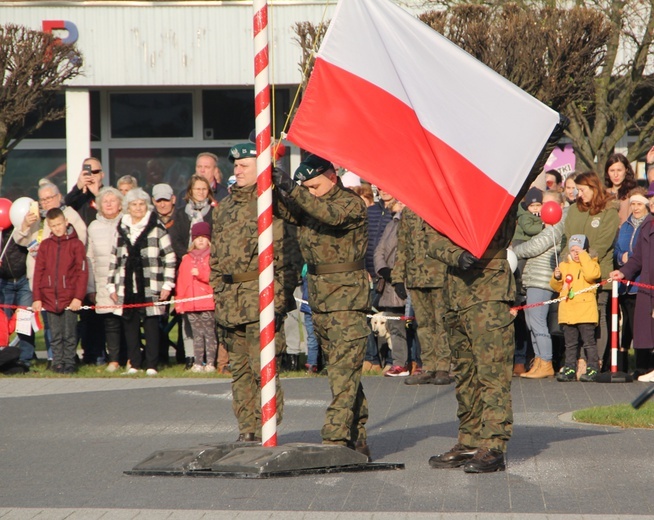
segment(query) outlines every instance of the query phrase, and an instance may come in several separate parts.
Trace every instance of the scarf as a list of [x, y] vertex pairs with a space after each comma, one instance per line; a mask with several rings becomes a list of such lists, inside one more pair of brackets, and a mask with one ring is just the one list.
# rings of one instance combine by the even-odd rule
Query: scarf
[[188, 253], [193, 257], [193, 258], [196, 262], [202, 260], [210, 254], [210, 247], [208, 247], [203, 250], [193, 249]]
[[157, 218], [155, 212], [149, 212], [149, 218], [143, 218], [140, 222], [135, 225], [131, 225], [131, 218], [128, 214], [124, 216], [121, 223], [118, 227], [118, 233], [124, 243], [128, 253], [125, 262], [125, 295], [124, 299], [125, 303], [145, 303], [145, 284], [143, 258], [141, 255], [141, 250], [147, 247], [149, 233], [157, 226]]
[[647, 215], [644, 216], [639, 219], [635, 218], [632, 213], [631, 220], [635, 230], [639, 228], [639, 227], [647, 216]]
[[196, 223], [203, 221], [205, 217], [211, 209], [212, 207], [208, 198], [200, 202], [196, 202], [190, 199], [185, 208], [185, 212], [189, 218], [191, 227]]

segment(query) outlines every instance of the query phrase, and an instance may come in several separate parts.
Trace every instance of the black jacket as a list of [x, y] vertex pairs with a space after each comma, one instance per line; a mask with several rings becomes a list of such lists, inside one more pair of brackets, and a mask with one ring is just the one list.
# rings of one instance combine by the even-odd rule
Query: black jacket
[[0, 279], [11, 280], [18, 279], [26, 275], [26, 263], [28, 251], [26, 247], [19, 246], [11, 237], [13, 231], [13, 227], [5, 229], [2, 233], [2, 247], [0, 251], [6, 247], [7, 248], [0, 264]]
[[97, 207], [95, 201], [95, 195], [88, 189], [86, 193], [75, 185], [68, 194], [63, 198], [66, 205], [71, 207], [76, 210], [86, 225], [88, 227], [91, 222], [96, 219], [97, 211]]

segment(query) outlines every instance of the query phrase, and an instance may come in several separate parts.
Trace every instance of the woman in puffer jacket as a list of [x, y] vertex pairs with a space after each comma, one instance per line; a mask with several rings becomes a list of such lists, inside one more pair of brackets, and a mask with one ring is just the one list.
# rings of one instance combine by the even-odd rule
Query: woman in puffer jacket
[[88, 226], [88, 233], [87, 254], [90, 266], [88, 292], [95, 295], [94, 302], [97, 307], [95, 312], [102, 320], [104, 327], [108, 360], [107, 372], [115, 372], [119, 367], [119, 358], [122, 331], [121, 318], [113, 313], [113, 307], [114, 303], [110, 297], [107, 286], [111, 253], [117, 238], [117, 227], [120, 220], [123, 215], [122, 210], [123, 196], [120, 191], [112, 187], [105, 187], [100, 190], [96, 197], [97, 214], [96, 219]]
[[[563, 207], [563, 215], [560, 221], [554, 225], [546, 225], [545, 229], [529, 240], [514, 247], [513, 250], [518, 259], [527, 259], [522, 276], [522, 282], [526, 289], [526, 301], [527, 305], [540, 303], [554, 298], [554, 293], [551, 288], [549, 282], [556, 264], [556, 256], [561, 250], [565, 218], [567, 214], [562, 194], [557, 192], [546, 192], [543, 197], [543, 204], [552, 200]], [[535, 358], [530, 370], [520, 375], [520, 377], [537, 379], [555, 376], [552, 364], [552, 341], [548, 325], [549, 305], [541, 305], [525, 309], [525, 317], [535, 354]]]

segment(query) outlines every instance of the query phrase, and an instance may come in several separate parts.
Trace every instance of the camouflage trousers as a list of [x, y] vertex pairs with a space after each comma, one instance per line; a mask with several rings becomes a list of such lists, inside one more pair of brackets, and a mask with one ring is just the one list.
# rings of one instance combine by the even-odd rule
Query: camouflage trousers
[[339, 311], [327, 313], [313, 313], [312, 316], [315, 332], [326, 359], [329, 383], [332, 395], [332, 401], [327, 410], [325, 421], [321, 434], [324, 443], [347, 445], [352, 445], [358, 440], [365, 441], [367, 437], [365, 427], [368, 417], [368, 406], [361, 382], [362, 368], [368, 335], [370, 331], [365, 313], [354, 311]]
[[450, 351], [449, 342], [443, 319], [447, 311], [442, 288], [411, 288], [409, 290], [416, 317], [417, 333], [420, 345], [420, 356], [422, 360], [424, 370], [431, 371], [441, 371], [450, 372]]
[[[234, 328], [218, 327], [219, 336], [227, 349], [232, 376], [232, 407], [238, 423], [239, 433], [253, 433], [257, 436], [261, 437], [261, 380], [260, 375], [261, 367], [260, 362], [259, 323], [255, 322]], [[278, 375], [276, 375], [276, 390], [277, 424], [281, 423], [283, 416], [283, 393]], [[276, 336], [276, 344], [279, 349], [280, 343]]]
[[512, 433], [513, 420], [511, 394], [512, 365], [515, 345], [514, 338], [513, 316], [509, 313], [510, 306], [506, 302], [492, 301], [476, 305], [468, 309], [456, 312], [450, 311], [446, 316], [446, 325], [449, 335], [455, 374], [456, 391], [459, 425], [458, 442], [468, 447], [482, 447], [504, 451]]

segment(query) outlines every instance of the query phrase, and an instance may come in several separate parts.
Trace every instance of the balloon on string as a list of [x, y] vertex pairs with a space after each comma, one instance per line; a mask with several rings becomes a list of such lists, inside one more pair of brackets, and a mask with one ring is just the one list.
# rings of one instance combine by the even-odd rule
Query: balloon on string
[[14, 201], [9, 212], [9, 216], [11, 222], [15, 228], [20, 228], [27, 214], [30, 210], [34, 200], [29, 197], [20, 197]]
[[512, 249], [507, 249], [507, 259], [509, 263], [512, 272], [515, 272], [517, 268], [518, 264], [518, 259], [516, 255]]
[[12, 203], [9, 199], [4, 198], [0, 198], [0, 231], [8, 228], [11, 226], [11, 222], [9, 214]]
[[557, 223], [561, 220], [562, 214], [562, 210], [561, 206], [554, 201], [548, 201], [542, 205], [541, 210], [541, 220], [546, 224], [553, 225]]

